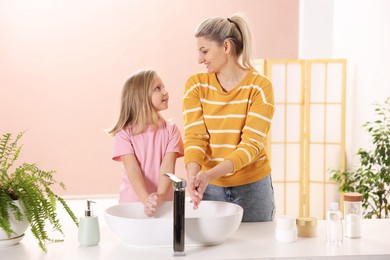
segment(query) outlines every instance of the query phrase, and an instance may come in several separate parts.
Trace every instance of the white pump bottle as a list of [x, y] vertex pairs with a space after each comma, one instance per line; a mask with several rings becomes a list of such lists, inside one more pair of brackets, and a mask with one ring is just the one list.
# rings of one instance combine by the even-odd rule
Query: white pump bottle
[[94, 246], [99, 244], [100, 240], [100, 231], [98, 217], [93, 215], [91, 208], [91, 203], [95, 203], [94, 201], [88, 200], [87, 201], [87, 208], [85, 211], [85, 216], [80, 218], [79, 228], [78, 233], [78, 238], [80, 245], [85, 246]]

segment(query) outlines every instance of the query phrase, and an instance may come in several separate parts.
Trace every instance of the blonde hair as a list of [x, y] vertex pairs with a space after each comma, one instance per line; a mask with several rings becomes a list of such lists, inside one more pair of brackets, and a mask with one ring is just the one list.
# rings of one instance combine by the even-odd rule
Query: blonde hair
[[220, 46], [222, 46], [225, 40], [229, 40], [232, 44], [234, 53], [245, 68], [254, 68], [252, 60], [253, 40], [252, 34], [249, 25], [241, 15], [235, 14], [228, 18], [216, 17], [207, 19], [198, 26], [195, 31], [195, 37], [204, 37], [210, 40], [214, 41]]
[[145, 129], [147, 125], [153, 125], [157, 126], [160, 118], [162, 118], [160, 114], [154, 108], [152, 104], [151, 98], [153, 91], [151, 86], [158, 73], [150, 69], [135, 71], [126, 82], [123, 88], [121, 98], [121, 105], [119, 118], [116, 124], [108, 133], [113, 136], [122, 129], [126, 127], [132, 127], [132, 133], [135, 134], [141, 133]]

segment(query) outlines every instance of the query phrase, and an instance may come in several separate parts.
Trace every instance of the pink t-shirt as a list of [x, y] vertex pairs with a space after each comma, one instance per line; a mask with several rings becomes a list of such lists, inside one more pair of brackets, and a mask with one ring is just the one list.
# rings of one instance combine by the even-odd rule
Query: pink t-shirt
[[[116, 161], [121, 161], [121, 156], [127, 154], [134, 154], [139, 163], [140, 168], [145, 181], [148, 193], [156, 192], [158, 183], [160, 166], [164, 155], [168, 152], [177, 152], [179, 157], [183, 156], [183, 144], [180, 132], [175, 124], [168, 123], [163, 120], [160, 120], [158, 129], [152, 127], [148, 127], [141, 133], [133, 136], [129, 128], [123, 129], [115, 134], [114, 150], [112, 159]], [[122, 173], [122, 182], [119, 194], [119, 202], [122, 203], [140, 201], [136, 193], [132, 187], [128, 179], [125, 168], [123, 166]], [[173, 190], [166, 198], [172, 201], [173, 197]]]

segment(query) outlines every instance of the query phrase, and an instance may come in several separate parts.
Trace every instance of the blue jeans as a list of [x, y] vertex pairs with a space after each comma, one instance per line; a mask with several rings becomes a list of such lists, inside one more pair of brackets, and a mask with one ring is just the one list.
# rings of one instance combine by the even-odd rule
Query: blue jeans
[[242, 222], [260, 222], [273, 221], [274, 217], [275, 207], [274, 194], [271, 177], [270, 175], [256, 182], [244, 185], [228, 187], [221, 187], [210, 184], [207, 187], [202, 200], [222, 201], [231, 202], [241, 206], [244, 209]]

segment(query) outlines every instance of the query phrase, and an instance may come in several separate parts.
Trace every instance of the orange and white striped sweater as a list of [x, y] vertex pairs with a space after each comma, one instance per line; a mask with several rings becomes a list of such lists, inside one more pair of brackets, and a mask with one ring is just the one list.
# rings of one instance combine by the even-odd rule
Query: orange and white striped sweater
[[215, 74], [203, 73], [194, 74], [187, 80], [183, 97], [184, 137], [185, 154], [184, 159], [185, 165], [189, 162], [195, 162], [201, 165], [202, 170], [207, 170], [227, 159], [231, 160], [234, 166], [234, 171], [211, 182], [212, 184], [224, 187], [241, 185], [255, 182], [269, 175], [271, 171], [270, 163], [265, 147], [265, 139], [269, 130], [274, 111], [274, 101], [273, 88], [269, 79], [261, 75], [256, 70], [250, 70], [241, 82], [229, 92], [225, 92], [220, 85]]

